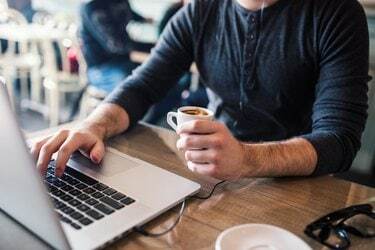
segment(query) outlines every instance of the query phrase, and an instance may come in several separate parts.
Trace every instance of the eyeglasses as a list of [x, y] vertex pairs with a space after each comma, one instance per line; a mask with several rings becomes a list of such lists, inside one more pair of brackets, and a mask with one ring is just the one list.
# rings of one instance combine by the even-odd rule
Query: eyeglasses
[[345, 249], [349, 247], [351, 243], [349, 235], [351, 234], [363, 238], [368, 238], [375, 237], [375, 213], [372, 206], [369, 204], [362, 204], [345, 208], [334, 212], [320, 218], [307, 226], [304, 232], [310, 237], [318, 241], [322, 244], [332, 249]]

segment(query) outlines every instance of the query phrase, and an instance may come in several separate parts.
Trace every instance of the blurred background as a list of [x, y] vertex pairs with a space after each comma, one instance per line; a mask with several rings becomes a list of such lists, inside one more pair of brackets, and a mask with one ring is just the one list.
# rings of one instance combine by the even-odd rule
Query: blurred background
[[[31, 132], [48, 128], [70, 121], [84, 119], [98, 105], [120, 80], [125, 78], [140, 64], [146, 60], [168, 21], [188, 1], [172, 0], [99, 0], [0, 0], [0, 75], [4, 77], [8, 84], [11, 101], [23, 130]], [[186, 72], [174, 89], [172, 89], [165, 100], [153, 106], [143, 120], [166, 128], [165, 115], [169, 111], [183, 105], [191, 105], [206, 106], [208, 101], [205, 91], [199, 82], [199, 75], [193, 64], [190, 71]], [[363, 138], [363, 145], [350, 171], [337, 176], [367, 185], [375, 186], [375, 88], [372, 80], [369, 85], [369, 118]], [[370, 37], [370, 75], [374, 77], [375, 65], [375, 0], [361, 0], [367, 14]]]

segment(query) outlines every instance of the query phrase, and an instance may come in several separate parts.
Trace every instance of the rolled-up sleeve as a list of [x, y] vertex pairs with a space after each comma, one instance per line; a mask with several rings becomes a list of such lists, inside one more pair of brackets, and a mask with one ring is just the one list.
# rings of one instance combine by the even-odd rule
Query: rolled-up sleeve
[[193, 18], [195, 5], [193, 1], [178, 12], [172, 19], [167, 26], [156, 46], [152, 51], [148, 60], [134, 71], [131, 76], [126, 79], [106, 98], [105, 102], [118, 104], [125, 109], [129, 116], [131, 126], [141, 119], [151, 105], [162, 99], [177, 82], [184, 72], [188, 71], [194, 57], [193, 40]]
[[312, 133], [301, 136], [310, 142], [317, 151], [318, 163], [313, 175], [321, 175], [345, 171], [350, 167], [361, 144], [361, 136], [364, 129], [367, 117], [368, 99], [367, 95], [369, 78], [368, 74], [369, 60], [369, 39], [366, 19], [363, 9], [357, 1], [342, 1], [341, 5], [332, 13], [321, 13], [319, 25], [317, 29], [317, 42], [319, 57], [319, 76], [315, 90], [315, 99], [312, 116]]

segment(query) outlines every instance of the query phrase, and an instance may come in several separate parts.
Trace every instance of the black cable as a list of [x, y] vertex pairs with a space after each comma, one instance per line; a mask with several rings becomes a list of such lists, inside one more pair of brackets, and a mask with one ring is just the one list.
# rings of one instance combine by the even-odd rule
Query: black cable
[[158, 233], [154, 233], [146, 231], [142, 226], [138, 227], [136, 227], [133, 229], [134, 231], [139, 233], [143, 235], [143, 236], [152, 237], [159, 237], [163, 235], [168, 233], [173, 230], [180, 220], [183, 214], [185, 207], [186, 201], [185, 199], [182, 203], [178, 216], [178, 217], [174, 223], [169, 228], [162, 232]]
[[[149, 232], [145, 230], [142, 226], [136, 227], [133, 228], [134, 231], [141, 234], [142, 235], [148, 237], [159, 237], [164, 235], [168, 233], [174, 229], [180, 221], [184, 211], [186, 203], [186, 201], [185, 199], [182, 203], [178, 216], [178, 217], [174, 223], [169, 228], [162, 232], [156, 233]], [[198, 196], [196, 195], [188, 197], [189, 198], [202, 199], [202, 200], [209, 199], [213, 194], [216, 188], [221, 184], [225, 182], [226, 181], [221, 181], [217, 183], [216, 183], [208, 195], [203, 197], [202, 196]]]
[[216, 183], [208, 195], [201, 197], [203, 196], [200, 196], [196, 195], [190, 197], [192, 198], [204, 200], [208, 199], [212, 196], [214, 192], [217, 187], [218, 186], [224, 183], [226, 181], [221, 181], [217, 183]]

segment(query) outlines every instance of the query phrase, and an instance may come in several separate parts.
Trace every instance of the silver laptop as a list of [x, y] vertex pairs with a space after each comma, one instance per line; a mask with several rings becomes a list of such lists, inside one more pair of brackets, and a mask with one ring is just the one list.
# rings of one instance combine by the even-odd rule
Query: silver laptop
[[18, 221], [51, 246], [58, 249], [94, 249], [105, 245], [132, 230], [135, 226], [139, 226], [154, 218], [182, 201], [188, 196], [198, 192], [200, 185], [196, 183], [143, 161], [123, 154], [109, 147], [101, 166], [95, 166], [82, 155], [76, 154], [70, 159], [66, 172], [62, 178], [56, 178], [53, 174], [53, 160], [51, 163], [46, 177], [41, 177], [35, 166], [11, 109], [4, 83], [0, 83], [0, 159], [1, 163], [0, 172], [0, 209]]

